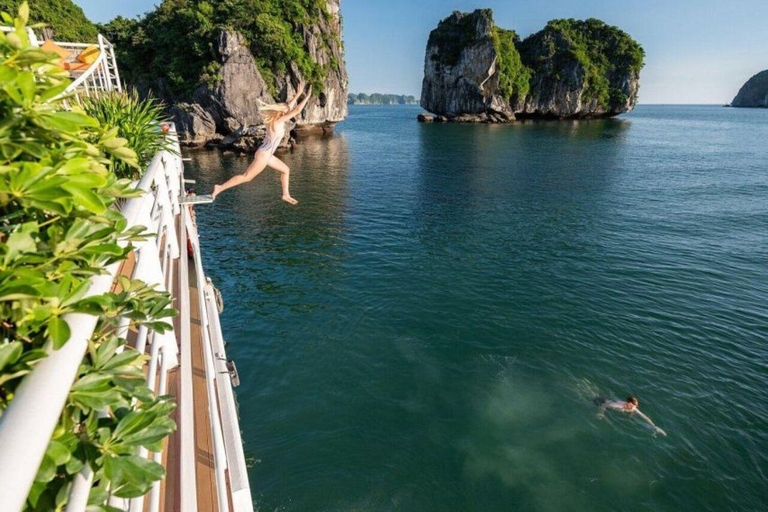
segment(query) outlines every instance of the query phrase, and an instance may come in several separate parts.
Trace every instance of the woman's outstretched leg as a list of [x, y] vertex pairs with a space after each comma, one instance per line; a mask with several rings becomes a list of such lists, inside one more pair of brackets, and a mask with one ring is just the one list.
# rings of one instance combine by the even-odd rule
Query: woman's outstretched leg
[[291, 197], [290, 192], [290, 167], [278, 158], [272, 155], [268, 162], [269, 167], [273, 168], [281, 173], [282, 196], [282, 200], [292, 205], [297, 205], [298, 201]]
[[222, 192], [229, 189], [251, 181], [263, 171], [266, 167], [270, 157], [269, 153], [258, 151], [245, 173], [234, 177], [220, 185], [216, 185], [212, 195], [214, 200]]

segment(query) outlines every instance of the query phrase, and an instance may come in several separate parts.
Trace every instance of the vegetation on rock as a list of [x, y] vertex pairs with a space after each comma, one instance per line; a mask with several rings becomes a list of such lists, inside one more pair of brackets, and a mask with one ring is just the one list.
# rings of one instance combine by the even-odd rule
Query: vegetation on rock
[[605, 108], [626, 103], [627, 97], [621, 90], [611, 84], [612, 78], [622, 76], [638, 76], [644, 64], [645, 53], [641, 46], [625, 32], [596, 19], [589, 19], [585, 21], [570, 19], [551, 20], [543, 30], [530, 36], [518, 45], [524, 63], [535, 74], [546, 66], [557, 69], [563, 67], [569, 61], [575, 61], [583, 68], [585, 84], [584, 95], [590, 98], [595, 98], [601, 107]]
[[494, 26], [492, 37], [493, 44], [497, 54], [497, 65], [499, 76], [499, 93], [514, 105], [525, 98], [530, 90], [531, 70], [523, 64], [521, 57], [516, 45], [519, 44], [519, 38], [515, 32]]
[[128, 228], [124, 217], [114, 207], [116, 200], [138, 196], [129, 180], [116, 177], [114, 162], [138, 169], [139, 159], [127, 140], [79, 109], [65, 109], [60, 95], [71, 82], [68, 73], [56, 66], [57, 56], [32, 46], [25, 30], [30, 11], [23, 3], [15, 20], [3, 12], [1, 24], [15, 26], [12, 32], [0, 34], [0, 186], [0, 416], [13, 400], [20, 383], [51, 350], [57, 350], [69, 342], [71, 334], [66, 315], [76, 313], [96, 316], [99, 320], [28, 498], [25, 510], [64, 510], [74, 478], [88, 464], [94, 475], [88, 510], [107, 510], [109, 496], [130, 497], [145, 494], [164, 474], [163, 467], [141, 455], [141, 450], [157, 451], [163, 439], [176, 428], [169, 415], [175, 405], [166, 398], [154, 397], [141, 370], [146, 356], [128, 347], [116, 328], [119, 317], [129, 318], [132, 329], [141, 324], [161, 332], [170, 327], [164, 320], [175, 314], [168, 294], [162, 293], [140, 281], [121, 278], [117, 289], [102, 295], [87, 297], [92, 278], [103, 273], [106, 266], [126, 259], [131, 242], [143, 239], [141, 227]]
[[[444, 65], [453, 66], [457, 64], [464, 49], [478, 42], [475, 18], [455, 10], [451, 16], [439, 22], [438, 27], [431, 32], [428, 41], [428, 47], [435, 47], [438, 51], [432, 58], [437, 59]], [[481, 16], [486, 23], [493, 25], [493, 14], [491, 9], [478, 9], [474, 14]]]
[[[236, 30], [246, 38], [261, 73], [268, 84], [275, 86], [277, 77], [285, 75], [289, 63], [295, 63], [305, 79], [321, 91], [323, 82], [332, 66], [338, 68], [340, 62], [332, 62], [325, 66], [313, 61], [305, 45], [303, 30], [328, 16], [325, 0], [230, 0], [226, 2], [207, 0], [164, 0], [156, 9], [140, 19], [131, 20], [120, 17], [101, 27], [103, 32], [117, 47], [122, 68], [129, 83], [161, 84], [175, 100], [187, 100], [200, 83], [216, 83], [220, 57], [215, 52], [215, 39], [222, 29]], [[328, 46], [331, 42], [324, 38], [322, 42]]]
[[[30, 24], [44, 24], [54, 30], [55, 40], [69, 42], [96, 42], [98, 31], [96, 25], [89, 21], [84, 14], [82, 9], [70, 0], [29, 0], [30, 12]], [[23, 0], [0, 0], [0, 12], [16, 13]]]
[[437, 49], [431, 58], [444, 66], [457, 66], [465, 49], [486, 43], [489, 37], [495, 51], [500, 95], [513, 106], [519, 105], [532, 90], [532, 84], [536, 77], [549, 76], [567, 68], [569, 63], [576, 63], [583, 69], [584, 81], [583, 95], [586, 102], [594, 98], [600, 107], [607, 109], [613, 106], [626, 104], [628, 97], [615, 83], [617, 78], [631, 76], [637, 77], [643, 66], [644, 54], [643, 48], [625, 32], [596, 19], [581, 20], [569, 19], [551, 20], [545, 28], [521, 41], [515, 32], [495, 26], [491, 9], [480, 9], [471, 14], [456, 12], [440, 22], [437, 28], [430, 33], [428, 47]]

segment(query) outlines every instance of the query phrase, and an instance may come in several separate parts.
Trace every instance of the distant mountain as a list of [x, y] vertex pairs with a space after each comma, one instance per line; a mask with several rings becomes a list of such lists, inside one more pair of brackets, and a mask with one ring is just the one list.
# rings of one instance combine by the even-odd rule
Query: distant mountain
[[418, 104], [418, 100], [413, 95], [399, 95], [374, 93], [370, 95], [364, 93], [356, 94], [350, 93], [348, 96], [348, 105], [414, 105]]

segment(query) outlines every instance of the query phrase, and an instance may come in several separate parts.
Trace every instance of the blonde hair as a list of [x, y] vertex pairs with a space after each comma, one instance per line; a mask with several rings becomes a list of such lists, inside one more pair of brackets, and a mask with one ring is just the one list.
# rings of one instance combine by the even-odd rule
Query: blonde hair
[[270, 126], [274, 124], [277, 120], [285, 115], [289, 110], [289, 106], [285, 103], [267, 104], [259, 100], [257, 100], [259, 113], [265, 125]]

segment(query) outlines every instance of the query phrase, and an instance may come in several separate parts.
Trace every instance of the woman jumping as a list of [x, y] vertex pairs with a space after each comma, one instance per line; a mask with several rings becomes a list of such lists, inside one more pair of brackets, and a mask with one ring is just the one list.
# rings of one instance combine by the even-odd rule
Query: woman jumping
[[303, 100], [297, 104], [298, 99], [304, 91], [304, 85], [302, 85], [294, 97], [287, 103], [281, 103], [273, 105], [263, 105], [258, 109], [267, 128], [265, 140], [258, 149], [252, 162], [244, 174], [233, 177], [221, 185], [216, 185], [212, 195], [214, 199], [223, 191], [251, 181], [257, 176], [268, 166], [281, 173], [282, 195], [282, 200], [292, 205], [297, 205], [298, 201], [291, 197], [289, 189], [290, 169], [283, 161], [274, 156], [274, 153], [282, 141], [286, 131], [286, 123], [301, 113], [311, 97], [312, 89], [310, 85]]

